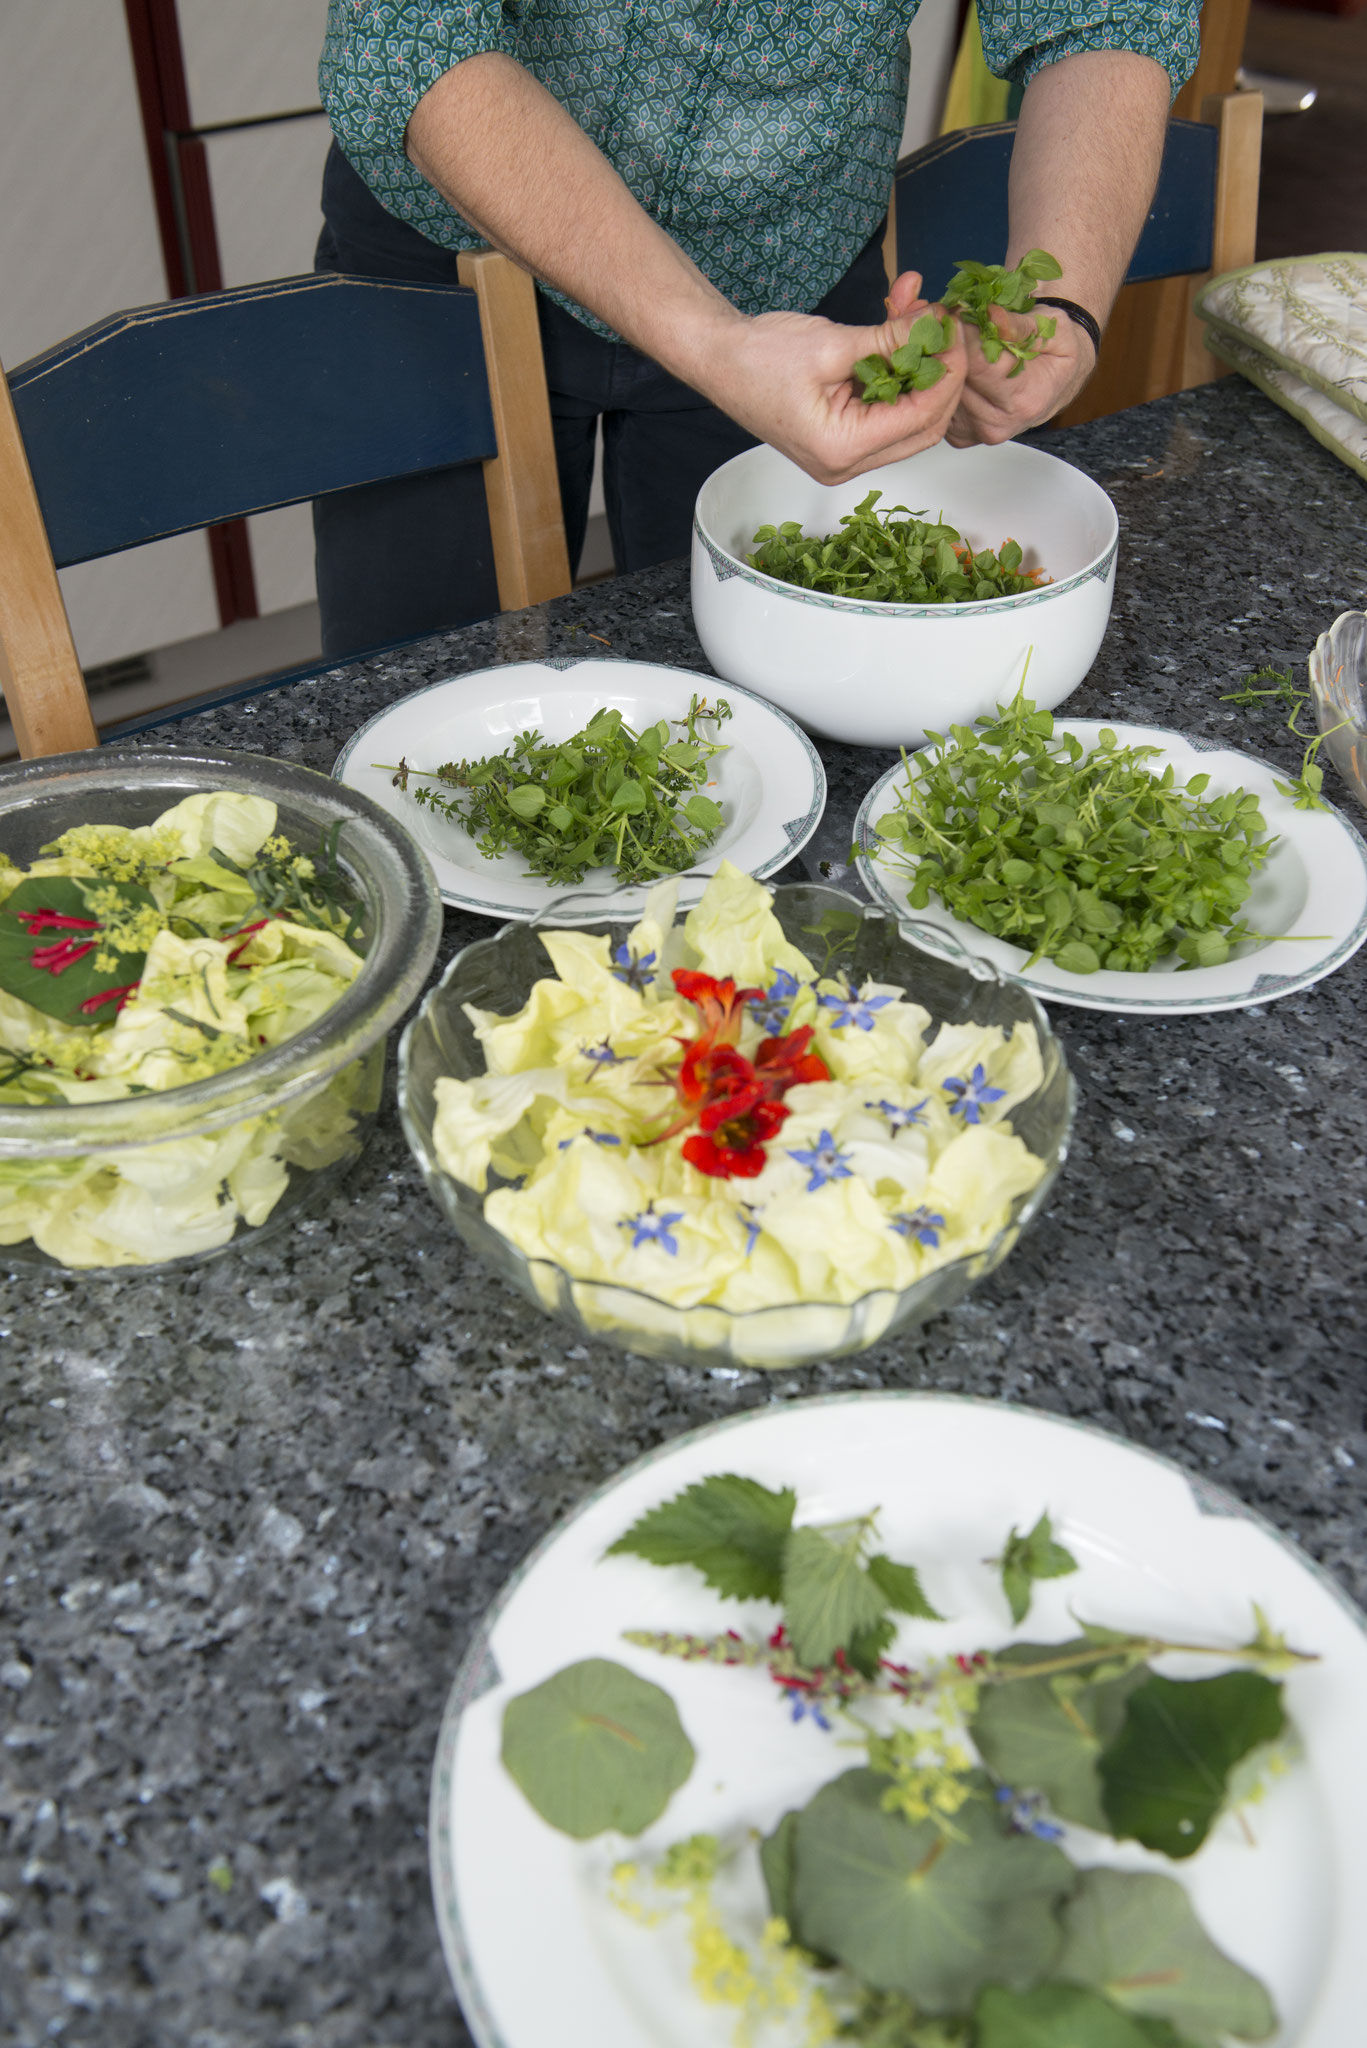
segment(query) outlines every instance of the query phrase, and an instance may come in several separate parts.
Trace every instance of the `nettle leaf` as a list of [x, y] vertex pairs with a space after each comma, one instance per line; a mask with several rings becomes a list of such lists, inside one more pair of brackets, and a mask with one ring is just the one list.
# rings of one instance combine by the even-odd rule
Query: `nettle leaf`
[[694, 1484], [646, 1514], [609, 1548], [605, 1555], [632, 1554], [654, 1565], [692, 1565], [722, 1597], [762, 1599], [777, 1603], [782, 1596], [782, 1568], [784, 1548], [796, 1503], [794, 1490], [770, 1491], [754, 1480], [738, 1475], [715, 1475]]
[[868, 1574], [885, 1598], [887, 1605], [897, 1612], [924, 1619], [942, 1621], [946, 1618], [934, 1608], [924, 1593], [916, 1567], [897, 1563], [879, 1553], [868, 1560]]
[[837, 1542], [813, 1527], [792, 1530], [784, 1550], [782, 1584], [784, 1618], [798, 1658], [809, 1670], [829, 1664], [837, 1648], [845, 1648], [860, 1632], [871, 1628], [881, 1620], [888, 1602], [863, 1565], [862, 1548], [866, 1526], [859, 1524], [842, 1540]]
[[1064, 1547], [1053, 1540], [1051, 1519], [1046, 1512], [1026, 1535], [1020, 1536], [1013, 1525], [1000, 1560], [1002, 1583], [1014, 1621], [1019, 1624], [1028, 1612], [1033, 1584], [1036, 1580], [1066, 1576], [1077, 1570], [1076, 1560]]
[[993, 1985], [982, 1992], [975, 2013], [974, 2048], [1150, 2048], [1150, 2037], [1141, 2026], [1098, 1993], [1069, 1984], [1049, 1983], [1019, 1994]]
[[1063, 1911], [1064, 1946], [1055, 1966], [1056, 1976], [1094, 1987], [1126, 2012], [1168, 2023], [1199, 2048], [1215, 2048], [1227, 2033], [1246, 2040], [1263, 2041], [1277, 2028], [1276, 2008], [1262, 1983], [1221, 1951], [1201, 1926], [1183, 1886], [1167, 1875], [1094, 1869], [1084, 1872], [1076, 1892]]
[[84, 880], [70, 877], [33, 877], [17, 885], [0, 909], [0, 988], [48, 1016], [74, 1022], [112, 1020], [113, 1005], [95, 1008], [87, 1020], [80, 1016], [82, 1005], [139, 980], [146, 953], [116, 955], [113, 970], [96, 969], [103, 924], [89, 908], [85, 892], [91, 887], [114, 892], [130, 912], [157, 909], [149, 890], [133, 883]]
[[1103, 1805], [1115, 1836], [1132, 1838], [1175, 1859], [1187, 1858], [1200, 1847], [1227, 1799], [1228, 1779], [1233, 1766], [1258, 1745], [1277, 1739], [1286, 1724], [1280, 1685], [1253, 1671], [1231, 1671], [1206, 1680], [1175, 1681], [1153, 1674], [1128, 1697], [1124, 1726], [1098, 1759]]
[[541, 1817], [562, 1832], [581, 1840], [612, 1829], [635, 1836], [659, 1817], [691, 1772], [695, 1753], [668, 1693], [611, 1660], [588, 1659], [564, 1668], [542, 1684], [508, 1702], [503, 1714], [502, 1763]]
[[[1062, 1687], [1045, 1675], [984, 1686], [968, 1729], [982, 1758], [996, 1777], [1016, 1790], [1040, 1792], [1059, 1818], [1109, 1834], [1110, 1823], [1102, 1803], [1097, 1763], [1103, 1749], [1121, 1730], [1127, 1697], [1150, 1674], [1141, 1666], [1075, 1689]], [[1086, 1637], [1058, 1644], [1016, 1643], [997, 1655], [1000, 1664], [1031, 1663], [1088, 1649]]]
[[848, 1662], [863, 1676], [870, 1679], [876, 1678], [883, 1653], [890, 1647], [896, 1636], [896, 1624], [887, 1616], [870, 1627], [856, 1630], [845, 1647]]
[[831, 1954], [874, 1989], [902, 1992], [929, 2014], [963, 2011], [988, 1980], [1023, 1989], [1050, 1968], [1061, 1941], [1055, 1909], [1075, 1881], [1074, 1868], [1060, 1850], [1027, 1834], [1009, 1834], [981, 1773], [973, 1797], [955, 1814], [955, 1840], [930, 1821], [914, 1824], [881, 1806], [886, 1781], [868, 1769], [856, 1769], [825, 1785], [797, 1818], [791, 1897], [794, 1935], [801, 1945]]

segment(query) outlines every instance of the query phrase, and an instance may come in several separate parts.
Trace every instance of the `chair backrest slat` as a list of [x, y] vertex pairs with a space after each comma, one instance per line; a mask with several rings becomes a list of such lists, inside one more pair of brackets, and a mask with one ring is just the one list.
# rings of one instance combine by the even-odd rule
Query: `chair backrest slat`
[[[1015, 122], [949, 133], [902, 160], [896, 174], [896, 226], [899, 269], [921, 271], [927, 299], [939, 298], [960, 259], [995, 261], [1005, 256], [1008, 234], [1007, 191]], [[1206, 271], [1211, 267], [1219, 133], [1207, 123], [1170, 121], [1157, 192], [1125, 281], [1133, 283]]]
[[476, 297], [464, 289], [326, 274], [120, 313], [16, 368], [8, 380], [55, 561], [59, 567], [121, 551], [144, 542], [360, 484], [494, 457], [497, 451]]

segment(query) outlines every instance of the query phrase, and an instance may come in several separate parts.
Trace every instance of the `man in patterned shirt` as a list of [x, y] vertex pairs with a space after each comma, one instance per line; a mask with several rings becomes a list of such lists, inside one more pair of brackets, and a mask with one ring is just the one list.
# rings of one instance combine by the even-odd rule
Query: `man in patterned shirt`
[[[887, 299], [879, 242], [905, 106], [911, 0], [331, 0], [319, 82], [336, 138], [325, 179], [320, 268], [456, 282], [456, 252], [489, 242], [535, 275], [571, 562], [583, 546], [597, 421], [603, 419], [607, 514], [618, 570], [641, 568], [688, 551], [692, 504], [703, 478], [731, 455], [763, 438], [822, 481], [837, 482], [937, 443], [1000, 442], [1054, 415], [1091, 373], [1094, 349], [1084, 326], [1065, 316], [1045, 349], [1008, 382], [1009, 355], [989, 365], [971, 328], [944, 357], [948, 374], [930, 390], [866, 408], [849, 382], [855, 359], [897, 347], [921, 304], [919, 276], [904, 273]], [[994, 70], [1026, 84], [1011, 170], [1009, 262], [1042, 245], [1063, 263], [1057, 292], [1105, 322], [1157, 183], [1169, 100], [1196, 62], [1198, 0], [979, 0], [985, 54]], [[451, 471], [320, 500], [315, 508], [325, 652], [338, 654], [491, 613], [497, 606], [476, 471]]]

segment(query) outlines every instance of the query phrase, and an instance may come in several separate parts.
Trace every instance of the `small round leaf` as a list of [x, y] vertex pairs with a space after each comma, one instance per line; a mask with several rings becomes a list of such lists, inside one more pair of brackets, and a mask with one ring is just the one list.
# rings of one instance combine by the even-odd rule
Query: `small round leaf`
[[509, 1701], [503, 1717], [502, 1762], [531, 1804], [550, 1825], [579, 1840], [613, 1829], [636, 1836], [663, 1813], [674, 1791], [689, 1778], [695, 1754], [669, 1694], [610, 1659], [590, 1659], [568, 1666], [532, 1690]]

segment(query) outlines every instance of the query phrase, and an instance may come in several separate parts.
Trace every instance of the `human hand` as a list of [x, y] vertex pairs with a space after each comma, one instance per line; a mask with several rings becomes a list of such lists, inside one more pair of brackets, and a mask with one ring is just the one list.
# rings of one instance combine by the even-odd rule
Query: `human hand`
[[[1084, 330], [1066, 315], [1042, 307], [1042, 315], [1055, 321], [1054, 334], [1017, 369], [1017, 358], [1004, 351], [993, 364], [984, 357], [981, 335], [971, 322], [960, 322], [966, 346], [966, 375], [960, 401], [943, 437], [954, 447], [1001, 443], [1051, 418], [1075, 395], [1095, 367], [1095, 354]], [[1036, 329], [1036, 317], [993, 307], [990, 314], [1000, 333], [1014, 341], [1025, 341]], [[888, 298], [889, 314], [899, 316], [919, 295], [921, 279], [909, 272], [895, 281]]]
[[688, 380], [737, 421], [789, 457], [818, 482], [834, 485], [938, 443], [961, 402], [967, 358], [961, 333], [940, 357], [946, 374], [927, 391], [908, 393], [894, 403], [865, 404], [851, 382], [854, 363], [868, 354], [889, 355], [904, 342], [913, 320], [926, 310], [915, 272], [905, 275], [898, 311], [877, 327], [854, 327], [798, 313], [773, 313], [727, 322]]

